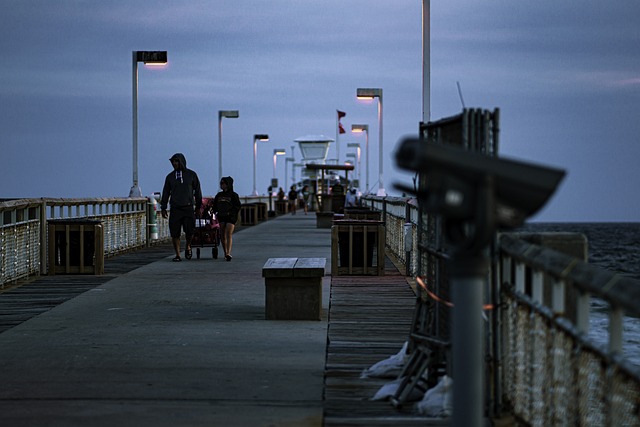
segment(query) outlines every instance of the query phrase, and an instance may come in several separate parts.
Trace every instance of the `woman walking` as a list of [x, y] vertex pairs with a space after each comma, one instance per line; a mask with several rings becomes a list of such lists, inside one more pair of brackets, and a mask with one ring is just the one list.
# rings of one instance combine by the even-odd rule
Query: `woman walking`
[[304, 209], [305, 215], [307, 215], [310, 202], [311, 202], [311, 193], [310, 193], [308, 185], [304, 185], [301, 191], [303, 201], [304, 205]]
[[220, 224], [221, 230], [221, 241], [225, 256], [225, 261], [231, 261], [232, 257], [231, 253], [232, 247], [232, 236], [241, 206], [239, 195], [233, 189], [233, 178], [229, 176], [221, 178], [220, 185], [221, 191], [215, 196], [213, 204], [213, 211], [217, 213], [217, 218]]
[[288, 194], [288, 198], [289, 210], [291, 211], [292, 215], [295, 215], [298, 201], [298, 193], [296, 190], [296, 186], [292, 185]]

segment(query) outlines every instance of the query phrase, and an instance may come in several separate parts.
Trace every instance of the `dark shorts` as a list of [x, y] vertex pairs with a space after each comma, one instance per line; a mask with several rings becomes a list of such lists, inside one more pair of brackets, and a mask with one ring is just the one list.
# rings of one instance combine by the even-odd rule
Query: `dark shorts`
[[236, 214], [235, 216], [231, 215], [218, 215], [217, 218], [220, 224], [221, 223], [236, 224], [238, 216]]
[[186, 236], [191, 236], [194, 234], [195, 224], [195, 215], [193, 207], [189, 206], [182, 208], [171, 208], [169, 218], [169, 229], [171, 237], [176, 238], [180, 237], [182, 230], [184, 230]]

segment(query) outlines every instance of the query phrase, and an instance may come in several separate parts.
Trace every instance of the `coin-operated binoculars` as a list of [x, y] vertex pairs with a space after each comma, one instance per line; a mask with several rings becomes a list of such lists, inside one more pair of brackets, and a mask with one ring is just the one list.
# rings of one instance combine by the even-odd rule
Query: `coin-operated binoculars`
[[454, 387], [453, 394], [453, 426], [480, 426], [483, 418], [482, 353], [483, 344], [482, 297], [483, 285], [488, 273], [489, 261], [486, 250], [497, 230], [517, 227], [546, 204], [566, 173], [562, 170], [470, 152], [457, 147], [433, 143], [415, 138], [402, 140], [396, 155], [397, 165], [401, 168], [420, 173], [424, 186], [418, 190], [398, 185], [404, 191], [416, 194], [424, 210], [442, 217], [443, 229], [451, 254], [448, 267], [453, 305], [452, 314], [452, 350]]

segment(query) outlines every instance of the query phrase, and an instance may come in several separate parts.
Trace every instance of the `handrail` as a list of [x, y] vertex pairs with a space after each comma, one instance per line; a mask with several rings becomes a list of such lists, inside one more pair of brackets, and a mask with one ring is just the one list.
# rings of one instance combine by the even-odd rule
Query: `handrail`
[[[104, 244], [104, 255], [108, 257], [150, 244], [148, 237], [148, 218], [149, 200], [145, 198], [33, 198], [31, 199], [12, 199], [0, 201], [0, 287], [35, 275], [46, 274], [48, 270], [47, 261], [47, 221], [51, 219], [75, 219], [79, 218], [98, 219], [103, 222]], [[157, 218], [159, 237], [158, 241], [166, 240], [169, 236], [168, 229], [168, 221], [162, 218]]]
[[614, 307], [623, 309], [626, 315], [640, 317], [640, 281], [615, 273], [603, 270], [587, 263], [577, 261], [575, 258], [556, 251], [529, 243], [507, 233], [500, 236], [500, 248], [503, 253], [535, 270], [542, 271], [547, 275], [559, 281], [568, 282], [579, 291], [605, 300]]
[[[144, 198], [113, 197], [109, 198], [28, 198], [0, 200], [0, 290], [7, 284], [48, 272], [47, 258], [47, 221], [54, 219], [97, 219], [102, 221], [104, 240], [104, 256], [109, 257], [153, 243], [148, 238], [150, 199]], [[158, 242], [169, 240], [168, 220], [157, 215], [156, 224], [158, 231]], [[249, 196], [241, 198], [244, 203], [269, 201], [269, 196]]]
[[[596, 267], [566, 254], [524, 240], [516, 233], [503, 233], [498, 236], [486, 291], [486, 300], [493, 302], [494, 310], [488, 313], [486, 355], [487, 400], [490, 415], [497, 416], [508, 410], [518, 419], [529, 425], [640, 425], [640, 415], [637, 410], [640, 393], [640, 367], [632, 364], [625, 354], [623, 333], [627, 323], [640, 316], [640, 281]], [[416, 235], [423, 236], [423, 231], [417, 229], [418, 210], [411, 199], [365, 196], [362, 203], [383, 213], [382, 219], [387, 224], [387, 251], [396, 255], [401, 262], [405, 262], [402, 224], [410, 222], [414, 228], [413, 253], [409, 259], [416, 259], [416, 253], [435, 257], [441, 262], [447, 257], [446, 252], [417, 241]], [[597, 332], [605, 338], [597, 341], [591, 331], [598, 317], [590, 310], [595, 298], [609, 307], [604, 317], [609, 329]], [[450, 312], [438, 310], [434, 305], [433, 323], [446, 323], [449, 319], [439, 319]], [[445, 273], [432, 277], [436, 286], [447, 279]], [[408, 222], [402, 214], [402, 202], [406, 204], [404, 211], [410, 214]]]

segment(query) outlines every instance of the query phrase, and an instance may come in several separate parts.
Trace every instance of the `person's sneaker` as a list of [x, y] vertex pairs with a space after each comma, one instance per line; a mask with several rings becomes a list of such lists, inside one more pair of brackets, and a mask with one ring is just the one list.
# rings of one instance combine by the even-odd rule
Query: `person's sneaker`
[[185, 251], [185, 258], [189, 260], [192, 258], [192, 249], [190, 248], [186, 248]]
[[226, 261], [228, 262], [232, 260], [232, 256], [230, 255], [226, 255], [225, 258]]
[[180, 262], [182, 259], [178, 256], [175, 257], [171, 260], [174, 262]]

